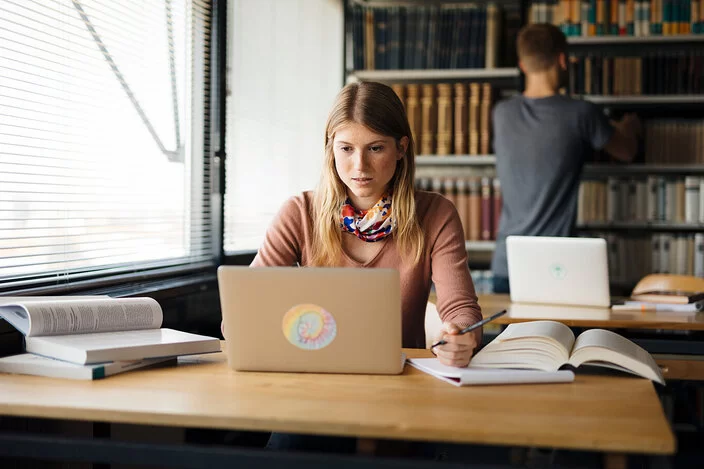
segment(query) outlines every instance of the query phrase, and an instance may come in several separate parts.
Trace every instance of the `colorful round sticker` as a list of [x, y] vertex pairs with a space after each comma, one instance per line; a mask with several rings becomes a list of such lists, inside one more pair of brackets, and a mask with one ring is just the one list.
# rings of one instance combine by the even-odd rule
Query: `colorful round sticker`
[[336, 338], [337, 328], [336, 322], [332, 314], [321, 307], [313, 304], [302, 304], [293, 307], [284, 315], [282, 326], [284, 335], [290, 343], [299, 348], [306, 350], [316, 350], [324, 348], [328, 345]]

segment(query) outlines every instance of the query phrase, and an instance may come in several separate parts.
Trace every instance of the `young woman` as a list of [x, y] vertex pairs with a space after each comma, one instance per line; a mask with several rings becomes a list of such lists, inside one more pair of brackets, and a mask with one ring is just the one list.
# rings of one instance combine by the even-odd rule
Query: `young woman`
[[[373, 268], [394, 268], [400, 272], [403, 316], [403, 347], [425, 348], [424, 318], [431, 283], [435, 283], [438, 312], [444, 324], [442, 336], [448, 343], [435, 348], [434, 352], [443, 364], [462, 367], [468, 364], [475, 348], [480, 342], [482, 330], [458, 336], [460, 329], [480, 320], [482, 316], [468, 268], [461, 221], [453, 204], [439, 194], [414, 190], [415, 164], [414, 144], [403, 104], [390, 87], [376, 82], [351, 83], [341, 90], [329, 115], [325, 135], [325, 158], [320, 183], [315, 192], [307, 192], [289, 199], [283, 206], [269, 228], [252, 266], [327, 266]], [[349, 291], [354, 301], [363, 305], [365, 300], [363, 291]]]

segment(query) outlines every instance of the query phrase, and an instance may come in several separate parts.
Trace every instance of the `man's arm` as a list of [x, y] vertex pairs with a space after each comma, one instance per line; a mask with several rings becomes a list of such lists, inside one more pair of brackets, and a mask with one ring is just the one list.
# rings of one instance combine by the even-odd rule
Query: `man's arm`
[[640, 121], [635, 114], [627, 114], [619, 121], [611, 121], [614, 130], [610, 138], [603, 149], [615, 159], [624, 162], [631, 162], [635, 157], [638, 147], [638, 136], [640, 135], [641, 127]]

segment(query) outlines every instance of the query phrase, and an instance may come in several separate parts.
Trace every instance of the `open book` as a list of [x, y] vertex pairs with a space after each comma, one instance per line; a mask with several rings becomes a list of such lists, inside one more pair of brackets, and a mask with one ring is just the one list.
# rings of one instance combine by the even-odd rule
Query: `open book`
[[12, 302], [0, 302], [0, 316], [25, 335], [25, 347], [27, 352], [83, 365], [123, 360], [130, 360], [216, 352], [220, 352], [220, 342], [217, 338], [188, 333], [161, 327], [163, 315], [160, 305], [152, 298], [114, 298], [98, 296], [94, 298], [53, 297], [49, 299], [34, 297]]
[[473, 357], [470, 364], [471, 368], [498, 369], [532, 369], [553, 372], [566, 365], [576, 368], [583, 364], [611, 368], [634, 374], [664, 385], [665, 381], [658, 366], [650, 354], [631, 341], [611, 331], [600, 329], [591, 329], [583, 332], [576, 338], [569, 327], [559, 322], [551, 321], [533, 321], [529, 322], [511, 324], [498, 336]]

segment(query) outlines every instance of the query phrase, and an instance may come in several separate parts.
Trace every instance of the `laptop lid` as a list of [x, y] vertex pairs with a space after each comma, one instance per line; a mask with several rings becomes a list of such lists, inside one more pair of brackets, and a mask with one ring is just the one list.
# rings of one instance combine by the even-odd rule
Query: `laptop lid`
[[399, 272], [392, 269], [268, 267], [219, 266], [218, 271], [219, 288], [226, 340], [226, 348], [229, 366], [235, 370], [254, 371], [395, 374], [402, 372], [401, 352], [402, 334], [400, 283]]
[[508, 236], [506, 240], [511, 301], [522, 303], [539, 303], [609, 307], [610, 301], [607, 249], [605, 239], [598, 238]]

